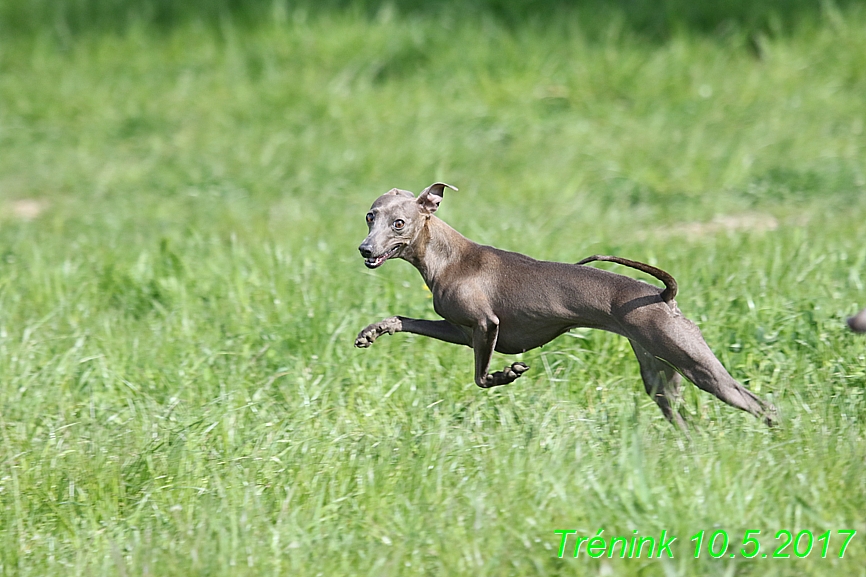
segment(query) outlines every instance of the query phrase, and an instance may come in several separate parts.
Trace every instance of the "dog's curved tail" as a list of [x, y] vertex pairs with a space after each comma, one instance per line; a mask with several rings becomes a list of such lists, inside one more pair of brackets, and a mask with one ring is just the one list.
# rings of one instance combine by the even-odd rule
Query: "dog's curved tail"
[[590, 262], [597, 261], [613, 262], [622, 265], [639, 270], [652, 276], [664, 283], [665, 289], [659, 294], [664, 302], [669, 303], [676, 296], [678, 288], [676, 280], [668, 273], [656, 267], [636, 261], [615, 256], [601, 255], [593, 255], [578, 262], [577, 265], [584, 265]]

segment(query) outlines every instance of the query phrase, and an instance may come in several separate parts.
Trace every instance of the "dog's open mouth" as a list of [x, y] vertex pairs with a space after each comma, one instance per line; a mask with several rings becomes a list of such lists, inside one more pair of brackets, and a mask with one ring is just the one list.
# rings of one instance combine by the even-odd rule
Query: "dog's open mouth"
[[380, 266], [387, 260], [392, 257], [396, 255], [402, 245], [398, 244], [393, 247], [384, 253], [378, 256], [365, 259], [364, 262], [365, 266], [371, 269], [374, 269]]

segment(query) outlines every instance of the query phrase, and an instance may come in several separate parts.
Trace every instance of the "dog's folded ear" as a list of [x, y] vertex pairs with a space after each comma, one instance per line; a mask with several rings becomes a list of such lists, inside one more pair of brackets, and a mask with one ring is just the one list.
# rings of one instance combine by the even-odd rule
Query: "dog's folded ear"
[[444, 190], [446, 187], [455, 191], [459, 190], [456, 187], [442, 182], [437, 182], [424, 189], [418, 196], [417, 201], [422, 211], [431, 214], [436, 211], [443, 198]]

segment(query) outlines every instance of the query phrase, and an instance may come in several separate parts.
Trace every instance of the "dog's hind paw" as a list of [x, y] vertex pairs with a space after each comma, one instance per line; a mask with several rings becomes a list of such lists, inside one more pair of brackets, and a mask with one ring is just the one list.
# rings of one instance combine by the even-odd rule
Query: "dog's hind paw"
[[777, 409], [774, 404], [769, 403], [765, 403], [764, 412], [762, 416], [765, 423], [768, 427], [775, 427], [779, 425], [779, 421], [780, 417]]

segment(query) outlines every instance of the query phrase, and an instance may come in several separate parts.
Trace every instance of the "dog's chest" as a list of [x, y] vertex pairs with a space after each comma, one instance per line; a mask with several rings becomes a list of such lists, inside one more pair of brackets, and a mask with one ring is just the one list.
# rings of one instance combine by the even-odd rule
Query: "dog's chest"
[[492, 312], [487, 302], [486, 295], [472, 282], [458, 284], [438, 283], [431, 287], [434, 309], [441, 317], [455, 324], [467, 326], [473, 326], [483, 319], [489, 317]]

